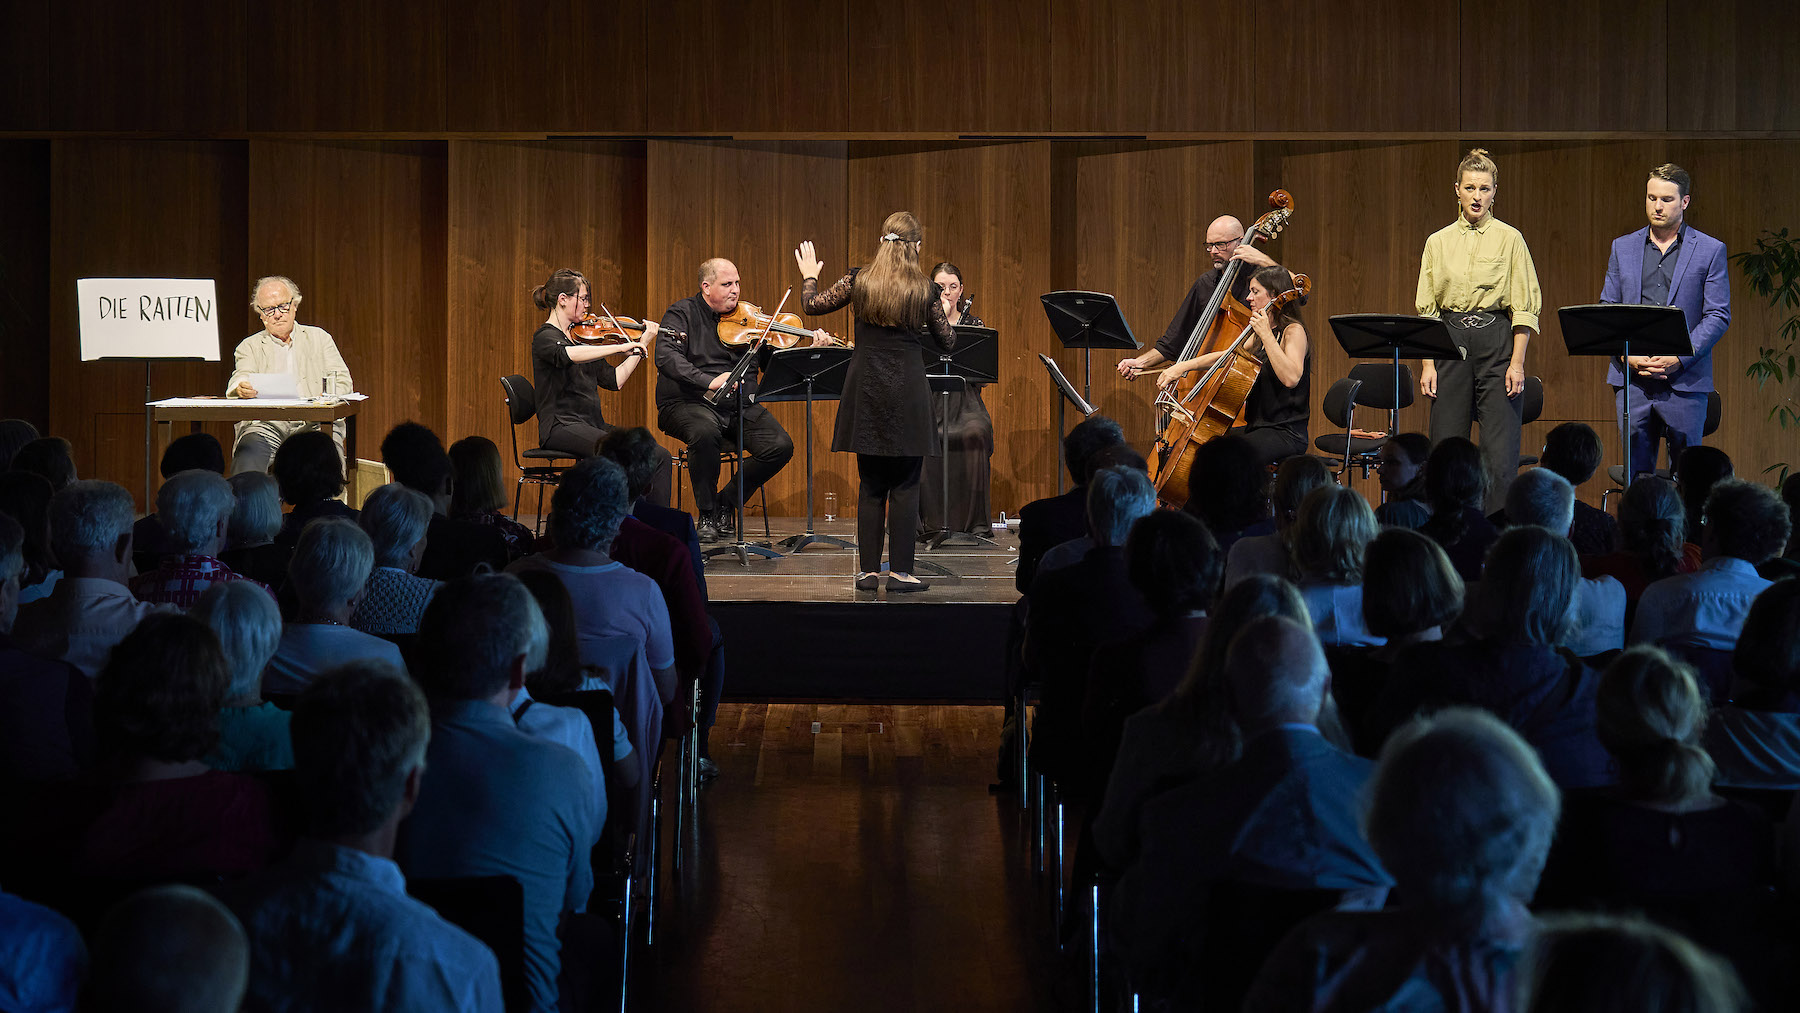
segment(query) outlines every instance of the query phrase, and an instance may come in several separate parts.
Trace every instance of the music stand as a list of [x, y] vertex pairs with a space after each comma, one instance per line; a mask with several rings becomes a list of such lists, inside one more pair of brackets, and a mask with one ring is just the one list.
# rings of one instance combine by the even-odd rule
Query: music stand
[[940, 396], [944, 407], [940, 449], [942, 528], [929, 544], [929, 548], [936, 549], [945, 545], [964, 546], [995, 545], [993, 538], [967, 532], [951, 530], [949, 522], [949, 395], [970, 385], [997, 383], [999, 379], [998, 332], [991, 328], [957, 324], [953, 329], [958, 338], [953, 352], [939, 352], [938, 360], [929, 367], [928, 382], [934, 395]]
[[[750, 400], [747, 389], [758, 367], [752, 365], [748, 374], [743, 382], [737, 383], [729, 400], [735, 403], [737, 418], [736, 423], [738, 463], [735, 483], [737, 494], [735, 521], [736, 525], [736, 540], [730, 544], [704, 549], [702, 555], [708, 559], [727, 553], [735, 554], [743, 566], [748, 567], [751, 556], [766, 559], [780, 558], [783, 554], [764, 544], [749, 542], [745, 533], [744, 514], [745, 494], [744, 470], [745, 454], [743, 413]], [[765, 344], [748, 349], [739, 361], [740, 366], [751, 356], [760, 356], [759, 366], [766, 362], [774, 346]]]
[[841, 396], [847, 369], [853, 353], [851, 348], [798, 346], [773, 352], [766, 362], [758, 396], [761, 403], [805, 400], [806, 442], [807, 511], [805, 531], [782, 540], [779, 544], [791, 552], [797, 552], [812, 544], [825, 544], [842, 548], [855, 548], [855, 542], [814, 532], [814, 497], [815, 487], [813, 403], [817, 400], [838, 400]]
[[1084, 374], [1084, 400], [1091, 401], [1091, 350], [1095, 348], [1127, 350], [1136, 350], [1143, 347], [1133, 334], [1115, 299], [1109, 294], [1084, 291], [1057, 291], [1040, 296], [1046, 315], [1053, 330], [1065, 348], [1079, 348], [1083, 350]]
[[1098, 410], [1077, 392], [1052, 358], [1040, 352], [1039, 357], [1062, 396], [1057, 402], [1058, 416], [1058, 434], [1057, 488], [1059, 496], [1064, 490], [1065, 464], [1061, 444], [1061, 437], [1065, 432], [1065, 404], [1073, 404], [1086, 417], [1092, 415]]
[[1401, 400], [1399, 394], [1400, 360], [1404, 358], [1437, 359], [1462, 359], [1467, 355], [1455, 342], [1441, 319], [1433, 317], [1367, 313], [1334, 315], [1328, 319], [1334, 335], [1349, 358], [1391, 358], [1394, 370], [1393, 412], [1390, 435], [1398, 429], [1397, 414]]
[[1605, 356], [1619, 359], [1623, 383], [1620, 428], [1624, 459], [1623, 484], [1628, 487], [1633, 479], [1629, 415], [1630, 367], [1626, 361], [1635, 343], [1638, 355], [1692, 356], [1693, 350], [1684, 314], [1678, 307], [1635, 304], [1589, 304], [1559, 308], [1558, 315], [1568, 353], [1572, 356]]

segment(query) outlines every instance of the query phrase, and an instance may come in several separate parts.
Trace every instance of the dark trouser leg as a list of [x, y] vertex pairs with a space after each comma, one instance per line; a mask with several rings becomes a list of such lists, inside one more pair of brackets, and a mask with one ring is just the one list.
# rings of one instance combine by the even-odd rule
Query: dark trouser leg
[[885, 463], [892, 459], [880, 456], [857, 454], [856, 458], [859, 481], [857, 527], [857, 538], [859, 549], [859, 571], [866, 573], [880, 571], [881, 542], [886, 520], [888, 477]]
[[896, 480], [889, 492], [890, 515], [888, 519], [890, 571], [909, 575], [913, 572], [919, 511], [920, 481], [923, 457], [898, 457], [891, 459]]
[[1307, 452], [1307, 444], [1304, 436], [1281, 426], [1248, 427], [1239, 434], [1254, 447], [1260, 460], [1266, 463], [1277, 463], [1289, 457]]
[[[1642, 388], [1634, 385], [1630, 392], [1629, 404], [1624, 404], [1624, 391], [1615, 387], [1615, 417], [1622, 417], [1629, 410], [1624, 429], [1625, 436], [1630, 442], [1630, 466], [1634, 477], [1654, 472], [1657, 467], [1658, 437], [1661, 427], [1646, 393]], [[1670, 460], [1671, 468], [1678, 451], [1672, 439]]]
[[696, 511], [703, 518], [713, 513], [718, 503], [717, 481], [721, 465], [720, 458], [724, 429], [718, 416], [710, 406], [688, 402], [677, 402], [665, 406], [659, 413], [658, 425], [662, 432], [684, 443], [687, 447], [687, 458]]
[[701, 756], [710, 755], [708, 732], [715, 723], [721, 697], [724, 678], [724, 647], [722, 633], [716, 621], [709, 616], [708, 623], [713, 639], [713, 644], [700, 684], [700, 700]]
[[[1505, 374], [1511, 359], [1511, 334], [1507, 330], [1503, 347], [1497, 345], [1483, 349], [1475, 363], [1475, 405], [1480, 428], [1479, 442], [1488, 484], [1485, 512], [1491, 513], [1504, 508], [1506, 494], [1519, 469], [1522, 403], [1520, 398], [1508, 398], [1505, 387]], [[1470, 359], [1477, 359], [1477, 348], [1470, 347]]]
[[[1672, 472], [1680, 453], [1688, 447], [1702, 444], [1708, 403], [1708, 393], [1679, 391], [1661, 385], [1663, 389], [1646, 392], [1641, 386], [1633, 390], [1634, 470], [1642, 471], [1654, 468], [1659, 438], [1667, 443], [1669, 466]], [[1640, 438], [1645, 448], [1640, 459], [1638, 442]], [[1643, 418], [1641, 425], [1637, 418], [1641, 414]], [[1649, 465], [1637, 464], [1641, 459]]]
[[1436, 360], [1438, 393], [1431, 403], [1429, 433], [1433, 445], [1452, 437], [1470, 438], [1472, 429], [1472, 408], [1474, 401], [1474, 385], [1471, 364], [1464, 360]]
[[[742, 415], [744, 450], [749, 459], [742, 463], [740, 473], [743, 484], [743, 498], [747, 504], [757, 490], [784, 467], [794, 454], [794, 444], [785, 430], [770, 412], [759, 405], [751, 405]], [[720, 503], [724, 508], [736, 510], [737, 493], [735, 480], [720, 492]], [[735, 449], [735, 430], [728, 424], [724, 430], [731, 449]]]
[[568, 454], [578, 459], [583, 459], [597, 455], [599, 443], [612, 431], [611, 427], [602, 428], [580, 423], [565, 423], [557, 425], [541, 442], [543, 447]]

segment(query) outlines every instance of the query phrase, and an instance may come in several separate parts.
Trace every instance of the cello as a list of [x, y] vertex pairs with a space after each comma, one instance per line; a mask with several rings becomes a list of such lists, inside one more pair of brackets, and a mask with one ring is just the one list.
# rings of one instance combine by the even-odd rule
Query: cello
[[[1249, 395], [1263, 368], [1261, 360], [1244, 350], [1254, 328], [1247, 321], [1234, 339], [1220, 351], [1224, 353], [1181, 396], [1171, 389], [1158, 396], [1157, 405], [1173, 419], [1157, 443], [1165, 452], [1153, 479], [1161, 501], [1177, 509], [1186, 504], [1188, 481], [1195, 450], [1201, 445], [1223, 435], [1242, 422]], [[1306, 298], [1313, 286], [1309, 277], [1301, 273], [1293, 276], [1294, 287], [1273, 297], [1266, 310], [1271, 320], [1277, 319], [1284, 307]]]

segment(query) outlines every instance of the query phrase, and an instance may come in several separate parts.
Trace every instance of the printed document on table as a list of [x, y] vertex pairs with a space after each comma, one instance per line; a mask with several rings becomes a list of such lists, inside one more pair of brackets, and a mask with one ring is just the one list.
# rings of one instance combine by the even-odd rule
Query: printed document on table
[[294, 373], [248, 373], [241, 380], [257, 391], [256, 399], [291, 399], [299, 397], [298, 378]]

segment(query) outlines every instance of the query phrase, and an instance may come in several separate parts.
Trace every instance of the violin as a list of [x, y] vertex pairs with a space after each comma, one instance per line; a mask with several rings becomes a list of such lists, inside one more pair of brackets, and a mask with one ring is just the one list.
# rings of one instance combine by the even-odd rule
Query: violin
[[[732, 312], [721, 317], [717, 327], [719, 341], [729, 345], [743, 345], [764, 338], [775, 347], [784, 349], [794, 347], [803, 341], [810, 342], [814, 336], [813, 331], [805, 328], [799, 314], [778, 312], [772, 316], [753, 304], [740, 301]], [[853, 348], [854, 342], [828, 334], [834, 344]]]
[[[605, 315], [591, 314], [570, 326], [569, 335], [573, 340], [584, 344], [597, 345], [630, 342], [635, 339], [628, 331], [640, 334], [647, 328], [645, 322], [628, 317], [616, 317], [606, 310]], [[683, 332], [661, 327], [659, 333], [671, 336], [678, 340], [684, 340], [686, 336]]]

